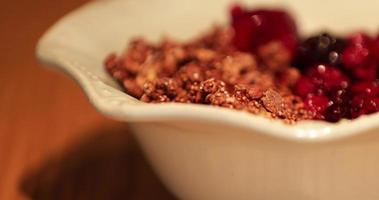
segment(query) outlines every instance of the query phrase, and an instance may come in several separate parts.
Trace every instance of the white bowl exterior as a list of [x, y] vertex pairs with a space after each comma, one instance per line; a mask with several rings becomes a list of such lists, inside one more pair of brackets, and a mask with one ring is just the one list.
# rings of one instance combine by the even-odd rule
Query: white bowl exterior
[[306, 200], [310, 199], [325, 200], [335, 199], [354, 200], [358, 199], [373, 200], [379, 199], [378, 187], [379, 183], [379, 155], [379, 135], [377, 131], [331, 142], [307, 144], [282, 140], [266, 136], [260, 133], [254, 133], [231, 127], [187, 121], [175, 126], [163, 123], [136, 123], [131, 126], [143, 149], [155, 170], [166, 185], [181, 199], [215, 199], [219, 200], [240, 199], [255, 199], [264, 200], [281, 199], [285, 200], [302, 199]]
[[[114, 51], [120, 52], [132, 36], [141, 35], [157, 41], [163, 32], [182, 40], [195, 35], [206, 29], [213, 22], [226, 22], [226, 9], [231, 0], [216, 0], [206, 1], [196, 0], [188, 1], [166, 0], [108, 0], [92, 2], [59, 21], [40, 41], [37, 48], [37, 56], [43, 62], [63, 70], [79, 83], [93, 105], [101, 112], [108, 116], [128, 122], [132, 127], [144, 150], [155, 168], [166, 184], [180, 197], [186, 199], [375, 199], [379, 197], [375, 187], [379, 185], [378, 158], [379, 147], [378, 128], [379, 114], [362, 117], [352, 122], [344, 121], [337, 124], [330, 124], [322, 122], [304, 122], [291, 126], [241, 112], [208, 106], [168, 104], [156, 105], [143, 104], [121, 91], [116, 83], [103, 69], [103, 60], [108, 53]], [[377, 28], [377, 9], [379, 2], [362, 1], [358, 4], [354, 1], [325, 1], [310, 2], [298, 0], [257, 0], [251, 3], [275, 6], [285, 5], [296, 12], [302, 28], [302, 32], [309, 33], [327, 25], [339, 32], [364, 27], [372, 31]], [[341, 4], [341, 12], [335, 12], [335, 6]]]

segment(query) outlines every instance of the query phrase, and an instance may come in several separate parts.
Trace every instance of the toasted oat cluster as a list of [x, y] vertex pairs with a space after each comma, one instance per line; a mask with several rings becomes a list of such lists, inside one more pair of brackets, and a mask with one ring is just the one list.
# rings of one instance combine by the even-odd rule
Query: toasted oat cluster
[[216, 26], [212, 30], [196, 39], [185, 43], [180, 43], [170, 39], [164, 39], [158, 44], [150, 43], [141, 38], [131, 41], [125, 52], [119, 56], [112, 54], [105, 60], [105, 65], [109, 73], [122, 84], [127, 93], [145, 102], [159, 103], [172, 102], [206, 104], [241, 110], [277, 119], [281, 119], [288, 123], [311, 118], [311, 114], [304, 107], [302, 99], [293, 94], [290, 89], [300, 77], [300, 73], [297, 69], [290, 66], [290, 55], [280, 42], [273, 41], [261, 46], [255, 54], [238, 51], [232, 44], [233, 33], [230, 28]]

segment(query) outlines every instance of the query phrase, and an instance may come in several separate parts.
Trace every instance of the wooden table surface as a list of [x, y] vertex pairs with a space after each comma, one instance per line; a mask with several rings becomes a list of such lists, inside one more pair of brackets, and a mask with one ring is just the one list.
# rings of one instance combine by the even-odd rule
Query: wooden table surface
[[43, 32], [60, 17], [74, 8], [86, 2], [86, 0], [13, 0], [15, 1], [1, 1], [0, 14], [0, 143], [0, 200], [37, 199], [173, 199], [172, 195], [165, 189], [156, 177], [144, 159], [138, 147], [128, 131], [125, 125], [106, 118], [97, 113], [74, 82], [60, 73], [43, 68], [36, 60], [34, 54], [35, 44]]

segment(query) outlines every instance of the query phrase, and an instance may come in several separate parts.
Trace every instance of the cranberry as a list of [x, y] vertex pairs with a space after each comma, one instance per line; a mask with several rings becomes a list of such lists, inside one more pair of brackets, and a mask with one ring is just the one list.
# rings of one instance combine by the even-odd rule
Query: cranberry
[[244, 9], [239, 6], [234, 6], [231, 11], [232, 21], [231, 23], [235, 33], [233, 40], [235, 46], [240, 50], [254, 52], [262, 45], [266, 44], [272, 41], [278, 41], [282, 42], [283, 46], [289, 50], [292, 55], [297, 45], [298, 37], [296, 25], [292, 17], [287, 13], [281, 10], [267, 9], [262, 9], [250, 10]]
[[378, 35], [374, 42], [373, 43], [372, 48], [372, 52], [375, 59], [376, 64], [379, 65], [379, 33]]
[[314, 94], [312, 93], [316, 92], [316, 87], [311, 78], [304, 76], [300, 78], [295, 85], [295, 93], [300, 96], [300, 97], [305, 98], [309, 95]]
[[359, 116], [364, 114], [368, 114], [379, 111], [379, 80], [370, 82], [369, 81], [363, 82], [359, 82], [354, 84], [351, 89], [354, 95], [351, 106], [352, 117], [355, 118]]
[[358, 66], [358, 67], [351, 70], [353, 75], [355, 79], [365, 81], [372, 81], [376, 79], [377, 77], [377, 73], [379, 72], [376, 64], [372, 63], [370, 64], [365, 65], [367, 66]]
[[348, 77], [338, 68], [327, 65], [318, 64], [308, 68], [301, 78], [300, 78], [295, 87], [295, 93], [302, 97], [304, 100], [305, 105], [310, 111], [314, 113], [314, 119], [324, 119], [331, 122], [335, 122], [342, 118], [350, 118], [350, 110], [349, 110], [351, 98], [351, 92], [349, 91], [350, 81]]
[[351, 112], [352, 118], [356, 118], [362, 115], [366, 114], [370, 114], [379, 111], [379, 98], [375, 97], [370, 97], [366, 95], [356, 95], [358, 96], [354, 96], [351, 106]]
[[314, 113], [315, 113], [314, 119], [323, 119], [324, 113], [327, 108], [329, 105], [329, 100], [327, 97], [319, 95], [314, 95], [306, 98], [305, 102], [304, 100], [305, 106], [306, 108]]
[[371, 98], [366, 106], [366, 110], [368, 113], [366, 114], [375, 113], [373, 112], [378, 112], [379, 110], [379, 98]]
[[371, 82], [369, 81], [365, 81], [363, 82], [358, 82], [353, 85], [351, 89], [354, 95], [365, 95], [373, 97], [377, 97], [379, 94], [379, 81], [375, 81]]
[[320, 86], [323, 90], [327, 90], [328, 91], [334, 88], [346, 88], [349, 86], [350, 82], [349, 78], [345, 75], [337, 68], [326, 65], [324, 65], [320, 64], [308, 69], [306, 73], [307, 77], [312, 77], [314, 83], [315, 83]]

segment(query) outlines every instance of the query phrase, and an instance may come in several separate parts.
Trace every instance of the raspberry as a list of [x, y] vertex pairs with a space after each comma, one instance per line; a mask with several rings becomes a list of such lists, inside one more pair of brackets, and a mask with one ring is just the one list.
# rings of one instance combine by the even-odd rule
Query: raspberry
[[352, 45], [345, 49], [345, 50], [343, 53], [343, 62], [347, 68], [353, 68], [362, 65], [364, 65], [369, 55], [369, 50], [366, 46], [356, 45]]
[[289, 50], [293, 54], [298, 42], [298, 36], [295, 22], [289, 14], [281, 10], [273, 10], [264, 9], [248, 10], [244, 9], [239, 6], [234, 6], [231, 10], [232, 21], [231, 23], [235, 33], [233, 40], [234, 45], [240, 50], [254, 52], [262, 45], [266, 44], [273, 41], [278, 41], [282, 42], [283, 46]]
[[377, 76], [378, 71], [377, 67], [378, 63], [378, 56], [379, 46], [378, 42], [366, 34], [362, 33], [356, 33], [351, 36], [348, 41], [348, 44], [346, 48], [343, 52], [342, 60], [345, 68], [351, 72], [353, 78], [360, 80], [375, 80]]

